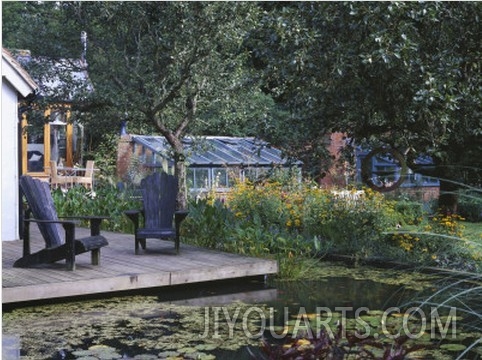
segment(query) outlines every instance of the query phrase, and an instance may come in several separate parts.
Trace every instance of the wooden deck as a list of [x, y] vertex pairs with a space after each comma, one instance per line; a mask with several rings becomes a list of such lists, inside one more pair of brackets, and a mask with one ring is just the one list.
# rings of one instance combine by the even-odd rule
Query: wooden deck
[[[105, 232], [101, 232], [108, 240], [110, 245], [101, 249], [101, 264], [97, 266], [90, 265], [90, 252], [76, 256], [76, 271], [66, 271], [64, 262], [39, 266], [35, 268], [13, 268], [13, 262], [22, 255], [22, 241], [2, 242], [2, 303], [6, 304], [18, 302], [70, 297], [179, 285], [273, 274], [278, 271], [277, 261], [267, 260], [214, 251], [182, 244], [179, 256], [175, 254], [173, 242], [147, 239], [147, 250], [139, 255], [134, 255], [134, 242], [133, 235]], [[36, 226], [32, 226], [32, 251], [42, 247], [43, 241]], [[76, 238], [89, 235], [88, 229], [76, 228]]]

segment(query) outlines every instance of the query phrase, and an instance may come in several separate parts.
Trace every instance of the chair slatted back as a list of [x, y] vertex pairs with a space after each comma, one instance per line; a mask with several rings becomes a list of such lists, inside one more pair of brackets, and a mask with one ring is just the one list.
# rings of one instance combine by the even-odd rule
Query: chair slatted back
[[173, 218], [176, 208], [177, 186], [177, 178], [173, 175], [162, 172], [157, 172], [148, 176], [141, 181], [141, 189], [143, 198], [143, 202], [145, 223], [145, 228], [149, 229], [172, 228], [173, 226]]
[[[20, 187], [22, 192], [26, 198], [32, 212], [33, 218], [40, 220], [58, 220], [58, 218], [53, 199], [51, 193], [49, 184], [38, 179], [35, 179], [29, 176], [24, 175], [20, 177]], [[46, 224], [38, 223], [39, 229], [44, 239], [47, 248], [51, 248], [59, 246], [63, 244], [64, 240], [62, 229], [60, 224]]]

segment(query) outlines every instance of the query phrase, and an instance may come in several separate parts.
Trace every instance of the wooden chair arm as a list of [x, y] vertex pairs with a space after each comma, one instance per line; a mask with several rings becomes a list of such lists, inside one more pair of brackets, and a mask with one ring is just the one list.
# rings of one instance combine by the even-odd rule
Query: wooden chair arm
[[175, 223], [178, 224], [179, 224], [188, 216], [189, 212], [186, 210], [178, 210], [180, 211], [175, 211]]
[[100, 234], [100, 226], [103, 220], [109, 219], [111, 217], [105, 216], [72, 216], [68, 217], [61, 217], [64, 219], [74, 219], [85, 220], [89, 220], [91, 236], [101, 235]]
[[128, 210], [123, 213], [133, 222], [134, 226], [134, 229], [136, 232], [139, 227], [139, 215], [143, 215], [143, 211], [141, 210]]
[[66, 224], [71, 224], [75, 226], [76, 224], [76, 222], [67, 220], [43, 220], [31, 218], [27, 219], [24, 219], [24, 222], [28, 223], [32, 222], [39, 223], [58, 223], [63, 225]]
[[64, 217], [58, 217], [61, 219], [72, 219], [87, 220], [92, 220], [90, 219], [98, 220], [96, 219], [101, 220], [108, 219], [111, 217], [107, 216], [66, 216]]

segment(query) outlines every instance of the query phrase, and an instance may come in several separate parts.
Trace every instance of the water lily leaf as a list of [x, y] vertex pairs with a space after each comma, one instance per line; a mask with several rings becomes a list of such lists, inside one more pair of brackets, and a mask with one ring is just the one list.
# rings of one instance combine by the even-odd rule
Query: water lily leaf
[[158, 354], [158, 357], [163, 358], [171, 358], [176, 357], [180, 355], [178, 352], [172, 351], [166, 351]]
[[196, 349], [200, 351], [210, 351], [214, 350], [218, 348], [219, 347], [214, 344], [199, 344], [195, 346]]
[[73, 351], [72, 354], [77, 357], [80, 357], [89, 356], [93, 353], [91, 351], [87, 350], [75, 350], [77, 351]]
[[157, 360], [158, 358], [159, 357], [151, 354], [138, 354], [140, 355], [135, 355], [134, 358], [136, 360]]
[[101, 351], [116, 350], [113, 348], [105, 345], [99, 344], [101, 345], [94, 345], [88, 348], [89, 351]]
[[211, 354], [207, 354], [199, 353], [197, 359], [202, 360], [212, 360], [216, 359], [216, 356]]
[[197, 352], [197, 349], [196, 348], [188, 347], [183, 347], [185, 348], [178, 349], [178, 352], [182, 354], [191, 354]]
[[367, 323], [372, 327], [376, 327], [380, 326], [382, 322], [382, 318], [379, 316], [374, 316], [364, 315], [359, 318], [361, 319]]
[[444, 344], [440, 345], [440, 348], [444, 350], [456, 352], [465, 350], [466, 348], [466, 346], [462, 344], [459, 344], [453, 343], [451, 344]]
[[303, 323], [297, 319], [292, 319], [294, 320], [289, 320], [285, 322], [285, 325], [288, 326], [294, 326], [299, 323], [299, 324]]

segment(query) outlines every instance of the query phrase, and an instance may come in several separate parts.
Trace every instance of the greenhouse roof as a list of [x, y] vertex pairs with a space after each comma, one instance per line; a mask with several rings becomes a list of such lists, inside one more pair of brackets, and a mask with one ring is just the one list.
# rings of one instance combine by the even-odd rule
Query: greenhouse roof
[[[301, 166], [301, 161], [290, 162], [282, 156], [282, 152], [278, 149], [272, 147], [265, 141], [251, 137], [238, 137], [208, 136], [207, 137], [195, 138], [188, 137], [182, 140], [187, 150], [187, 161], [189, 165], [194, 167], [235, 166], [243, 166], [270, 167], [274, 165], [288, 166], [293, 165]], [[152, 136], [132, 135], [132, 140], [136, 143], [140, 144], [165, 158], [170, 158], [169, 153], [169, 147], [164, 137], [160, 136]]]

